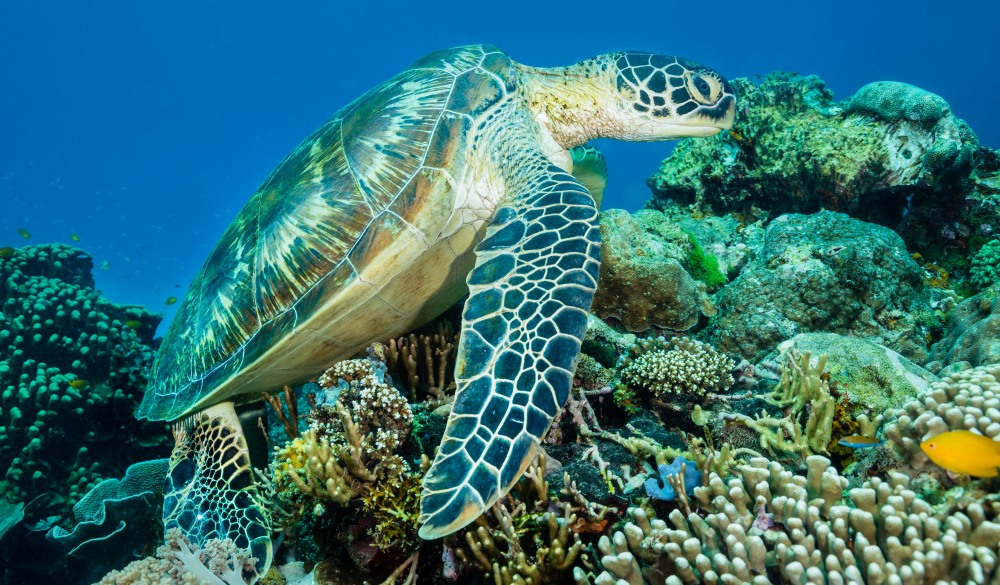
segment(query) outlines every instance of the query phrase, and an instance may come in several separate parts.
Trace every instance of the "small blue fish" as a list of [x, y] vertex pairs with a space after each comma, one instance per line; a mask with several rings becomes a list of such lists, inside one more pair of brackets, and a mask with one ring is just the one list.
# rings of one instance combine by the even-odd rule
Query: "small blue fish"
[[841, 446], [853, 449], [857, 449], [875, 447], [882, 445], [885, 441], [876, 437], [863, 436], [857, 435], [842, 437], [837, 444]]

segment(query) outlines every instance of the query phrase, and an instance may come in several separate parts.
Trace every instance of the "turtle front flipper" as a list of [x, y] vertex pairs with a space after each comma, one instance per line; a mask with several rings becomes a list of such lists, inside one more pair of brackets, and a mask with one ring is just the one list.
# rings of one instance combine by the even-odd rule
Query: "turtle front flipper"
[[232, 539], [237, 547], [248, 551], [256, 561], [257, 576], [266, 573], [272, 560], [268, 510], [256, 484], [245, 437], [232, 402], [222, 402], [174, 423], [173, 428], [175, 444], [165, 482], [163, 516], [165, 531], [177, 527], [194, 544], [202, 548], [211, 540]]
[[529, 464], [544, 433], [568, 396], [598, 277], [600, 257], [598, 214], [593, 198], [580, 182], [538, 153], [527, 160], [510, 161], [517, 174], [507, 180], [507, 193], [483, 239], [476, 248], [477, 261], [467, 280], [471, 292], [464, 309], [456, 369], [457, 393], [440, 448], [423, 482], [419, 536], [429, 539], [445, 536], [469, 524], [513, 486]]

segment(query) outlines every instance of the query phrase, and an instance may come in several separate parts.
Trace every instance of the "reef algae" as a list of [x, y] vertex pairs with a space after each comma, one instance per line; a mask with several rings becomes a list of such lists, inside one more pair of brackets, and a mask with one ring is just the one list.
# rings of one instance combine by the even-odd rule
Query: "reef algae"
[[792, 212], [809, 213], [824, 208], [894, 228], [909, 244], [921, 247], [954, 244], [953, 232], [963, 242], [976, 235], [981, 226], [996, 231], [1000, 218], [994, 203], [999, 192], [989, 178], [995, 176], [996, 152], [980, 146], [974, 133], [965, 122], [954, 116], [943, 98], [910, 85], [893, 82], [879, 82], [862, 87], [851, 99], [838, 103], [819, 77], [779, 73], [768, 75], [758, 86], [743, 78], [732, 81], [740, 97], [741, 111], [731, 131], [702, 141], [683, 141], [648, 181], [655, 194], [646, 205], [656, 209], [692, 204], [702, 211], [746, 213], [756, 207], [777, 214]]
[[823, 211], [812, 215], [789, 214], [778, 217], [768, 225], [758, 251], [734, 280], [712, 298], [719, 312], [697, 336], [722, 351], [755, 362], [762, 359], [780, 343], [800, 333], [831, 332], [870, 338], [921, 364], [927, 354], [926, 329], [933, 325], [919, 266], [912, 260], [899, 236], [887, 228], [853, 219], [844, 214]]
[[938, 381], [938, 377], [892, 350], [866, 339], [831, 333], [803, 333], [778, 345], [777, 352], [765, 360], [780, 363], [787, 352], [809, 353], [815, 356], [825, 356], [825, 374], [848, 410], [848, 414], [855, 418], [862, 413], [874, 418], [889, 408], [900, 408], [909, 400], [924, 392], [934, 383]]

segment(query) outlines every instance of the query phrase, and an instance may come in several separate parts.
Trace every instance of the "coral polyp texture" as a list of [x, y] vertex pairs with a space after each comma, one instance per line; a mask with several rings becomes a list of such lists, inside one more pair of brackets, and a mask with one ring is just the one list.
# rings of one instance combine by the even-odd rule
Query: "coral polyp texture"
[[918, 470], [935, 469], [934, 465], [920, 447], [921, 442], [948, 431], [968, 430], [1000, 442], [1000, 363], [961, 371], [953, 374], [932, 385], [928, 391], [907, 403], [900, 409], [890, 409], [885, 415], [887, 422], [884, 429], [884, 436], [908, 462], [909, 468]]
[[0, 498], [21, 503], [46, 492], [51, 496], [39, 505], [50, 513], [69, 518], [69, 509], [93, 486], [103, 478], [120, 476], [134, 457], [152, 457], [166, 453], [165, 425], [141, 424], [133, 418], [153, 356], [153, 333], [161, 318], [140, 307], [121, 306], [104, 299], [94, 288], [92, 258], [81, 250], [59, 243], [16, 249], [10, 256], [0, 258], [0, 465]]
[[619, 362], [618, 367], [623, 382], [634, 388], [650, 391], [657, 402], [663, 403], [691, 401], [699, 401], [707, 394], [726, 390], [734, 383], [731, 373], [736, 364], [709, 345], [689, 338], [681, 337], [668, 340], [662, 337], [638, 341], [628, 349]]
[[935, 583], [990, 583], [997, 573], [997, 551], [1000, 544], [1000, 524], [987, 520], [985, 511], [978, 503], [966, 513], [939, 515], [909, 487], [908, 477], [895, 473], [887, 480], [874, 479], [853, 490], [825, 457], [809, 457], [805, 477], [759, 457], [735, 468], [736, 476], [727, 480], [712, 472], [705, 486], [695, 487], [691, 511], [671, 510], [666, 521], [652, 518], [640, 508], [630, 508], [626, 525], [610, 536], [602, 536], [598, 546], [602, 556], [596, 571], [574, 570], [577, 585], [607, 585], [624, 582], [636, 585], [715, 583]]

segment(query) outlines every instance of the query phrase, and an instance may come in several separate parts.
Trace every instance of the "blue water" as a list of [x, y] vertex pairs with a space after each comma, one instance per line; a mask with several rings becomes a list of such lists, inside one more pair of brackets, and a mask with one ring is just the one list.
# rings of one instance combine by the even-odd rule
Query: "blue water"
[[[538, 1], [420, 2], [322, 2], [6, 2], [0, 8], [0, 246], [70, 240], [71, 232], [105, 269], [96, 271], [98, 287], [115, 302], [142, 304], [171, 316], [164, 299], [182, 294], [214, 243], [261, 180], [303, 137], [341, 106], [434, 48], [490, 41], [524, 63], [542, 66], [566, 65], [608, 50], [631, 48], [687, 56], [732, 77], [788, 70], [820, 75], [841, 100], [869, 81], [890, 79], [908, 82], [942, 95], [988, 146], [1000, 148], [1000, 43], [997, 39], [1000, 6], [997, 2], [878, 1], [822, 3], [690, 0], [542, 2]], [[669, 150], [669, 145], [606, 143], [601, 145], [610, 162], [611, 182], [604, 207], [640, 208], [649, 194], [643, 182]], [[27, 229], [32, 239], [19, 237], [17, 228]]]

